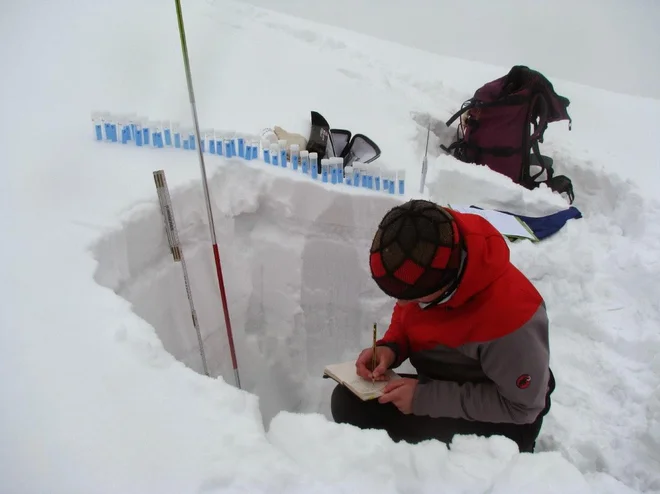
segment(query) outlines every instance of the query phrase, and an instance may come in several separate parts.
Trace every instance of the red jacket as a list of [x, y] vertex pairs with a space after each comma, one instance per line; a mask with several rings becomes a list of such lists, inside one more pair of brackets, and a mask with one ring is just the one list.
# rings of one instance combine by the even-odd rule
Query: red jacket
[[527, 423], [533, 421], [544, 407], [549, 376], [548, 321], [542, 297], [529, 280], [510, 262], [508, 245], [502, 235], [481, 216], [451, 212], [464, 239], [467, 256], [461, 282], [451, 298], [443, 304], [423, 309], [416, 303], [395, 306], [390, 326], [379, 344], [386, 344], [397, 352], [395, 367], [409, 357], [421, 378], [413, 402], [413, 413], [423, 415], [457, 417], [483, 421]]

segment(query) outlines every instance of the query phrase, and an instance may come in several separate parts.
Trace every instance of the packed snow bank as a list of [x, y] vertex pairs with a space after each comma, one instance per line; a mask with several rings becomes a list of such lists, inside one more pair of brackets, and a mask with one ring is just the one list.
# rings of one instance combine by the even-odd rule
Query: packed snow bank
[[[383, 193], [354, 191], [347, 187], [322, 184], [287, 171], [279, 172], [266, 165], [232, 160], [209, 181], [214, 212], [232, 324], [236, 336], [242, 387], [260, 394], [264, 416], [268, 422], [280, 410], [298, 411], [309, 395], [304, 383], [308, 375], [320, 378], [324, 366], [367, 346], [373, 321], [379, 321], [384, 332], [391, 303], [369, 279], [367, 257], [371, 240], [380, 217], [390, 208], [403, 200]], [[181, 265], [171, 259], [159, 207], [136, 213], [123, 228], [104, 237], [94, 249], [99, 265], [95, 279], [131, 302], [134, 312], [154, 326], [166, 350], [197, 372], [202, 372], [201, 358], [184, 285]], [[191, 289], [202, 332], [210, 374], [234, 381], [221, 305], [201, 187], [197, 184], [173, 191], [173, 207], [191, 281]]]

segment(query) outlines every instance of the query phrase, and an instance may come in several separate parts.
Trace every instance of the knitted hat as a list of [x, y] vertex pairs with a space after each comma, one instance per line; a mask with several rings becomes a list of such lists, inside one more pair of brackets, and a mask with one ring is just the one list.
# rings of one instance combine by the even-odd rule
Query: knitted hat
[[392, 297], [402, 300], [411, 300], [428, 296], [457, 281], [462, 253], [462, 243], [455, 221], [446, 210], [434, 203], [423, 200], [412, 200], [390, 210], [383, 218], [374, 237], [370, 251], [370, 265], [372, 277], [384, 293]]

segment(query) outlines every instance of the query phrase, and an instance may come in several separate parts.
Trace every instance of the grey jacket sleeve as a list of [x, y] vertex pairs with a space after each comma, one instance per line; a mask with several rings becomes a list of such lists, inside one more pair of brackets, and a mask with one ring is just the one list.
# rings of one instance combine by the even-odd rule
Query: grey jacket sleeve
[[425, 415], [433, 417], [447, 417], [489, 422], [503, 422], [521, 424], [533, 422], [544, 408], [549, 376], [549, 358], [548, 321], [545, 308], [542, 304], [532, 318], [519, 329], [503, 337], [480, 345], [479, 356], [482, 369], [491, 382], [458, 384], [446, 381], [430, 381], [418, 384], [413, 399], [412, 413], [418, 415]]

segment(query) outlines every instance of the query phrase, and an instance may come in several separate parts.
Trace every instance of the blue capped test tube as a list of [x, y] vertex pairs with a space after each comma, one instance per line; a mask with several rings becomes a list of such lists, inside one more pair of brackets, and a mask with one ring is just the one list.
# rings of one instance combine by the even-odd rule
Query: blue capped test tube
[[357, 162], [354, 162], [353, 169], [353, 186], [356, 187], [360, 187], [362, 178], [362, 167], [361, 163]]
[[[195, 136], [195, 132], [193, 128], [190, 128], [188, 132], [188, 138], [190, 142], [190, 148], [191, 150], [195, 150], [197, 149], [197, 145]], [[200, 138], [201, 140], [201, 135]]]
[[131, 128], [130, 123], [126, 120], [123, 119], [118, 121], [118, 130], [120, 135], [120, 139], [122, 144], [127, 144], [131, 139]]
[[211, 154], [216, 154], [216, 142], [215, 133], [214, 129], [209, 129], [206, 137], [208, 145], [208, 152]]
[[301, 168], [302, 174], [307, 175], [309, 172], [309, 151], [305, 150], [301, 150], [300, 153]]
[[237, 156], [236, 135], [232, 135], [228, 137], [230, 145], [231, 153], [231, 155], [227, 157], [233, 157]]
[[112, 130], [111, 126], [112, 122], [112, 115], [108, 112], [104, 112], [100, 114], [101, 122], [103, 128], [103, 132], [106, 141], [112, 141]]
[[144, 117], [143, 116], [142, 123], [142, 131], [143, 135], [142, 137], [143, 141], [143, 145], [149, 145], [150, 143], [151, 125], [151, 123], [148, 118]]
[[274, 166], [279, 166], [280, 155], [280, 151], [279, 144], [277, 143], [271, 143], [270, 146], [270, 154], [271, 164]]
[[229, 158], [233, 157], [233, 148], [232, 143], [233, 145], [233, 139], [229, 137], [225, 136], [223, 140], [224, 142], [224, 147], [225, 155], [228, 159]]
[[103, 141], [103, 126], [102, 117], [100, 112], [93, 112], [91, 116], [94, 128], [95, 137], [97, 141]]
[[244, 145], [245, 149], [244, 150], [245, 158], [248, 162], [252, 160], [252, 149], [250, 140], [246, 137], [244, 141]]
[[329, 179], [328, 175], [329, 175], [330, 160], [326, 158], [325, 158], [321, 160], [321, 172], [322, 182], [327, 183], [328, 183]]
[[382, 174], [382, 183], [384, 193], [389, 191], [389, 172], [385, 171]]
[[225, 155], [224, 148], [224, 140], [222, 136], [220, 135], [218, 131], [216, 131], [215, 134], [215, 151], [217, 155], [221, 156]]
[[299, 145], [297, 144], [291, 144], [290, 149], [290, 158], [292, 166], [293, 171], [298, 171], [300, 158], [300, 152]]
[[329, 169], [330, 181], [333, 185], [338, 183], [338, 175], [337, 177], [338, 170], [335, 158], [330, 158], [329, 161]]
[[345, 167], [343, 171], [344, 175], [344, 183], [349, 186], [352, 186], [353, 182], [353, 177], [354, 171], [353, 166], [349, 165]]
[[396, 173], [394, 172], [389, 172], [388, 180], [389, 190], [388, 189], [389, 194], [395, 194], [396, 177]]
[[162, 123], [156, 120], [153, 124], [153, 146], [159, 148], [164, 147], [164, 143], [162, 133]]
[[237, 153], [240, 158], [245, 158], [245, 138], [241, 135], [240, 134], [236, 136], [237, 148]]
[[337, 172], [337, 177], [338, 183], [342, 184], [344, 181], [344, 162], [343, 158], [339, 157], [335, 157], [337, 158], [333, 158]]
[[181, 128], [179, 122], [172, 122], [171, 125], [173, 140], [174, 147], [178, 149], [181, 149], [182, 145]]
[[282, 139], [281, 138], [278, 142], [280, 152], [279, 159], [279, 163], [282, 168], [287, 168], [287, 141]]
[[270, 146], [268, 141], [262, 141], [261, 143], [263, 154], [263, 161], [267, 164], [271, 164]]
[[258, 160], [259, 158], [259, 141], [255, 140], [254, 139], [251, 143], [251, 159], [254, 160]]
[[165, 146], [172, 147], [173, 144], [172, 139], [171, 122], [168, 120], [163, 122], [163, 132], [164, 142]]
[[318, 176], [318, 153], [316, 152], [310, 152], [309, 155], [310, 165], [311, 179], [316, 180]]
[[405, 170], [399, 170], [398, 173], [397, 181], [398, 187], [398, 194], [400, 195], [404, 195], [405, 193]]
[[143, 139], [142, 124], [140, 120], [135, 120], [135, 122], [133, 123], [135, 131], [134, 132], [134, 141], [136, 145], [136, 146], [141, 147], [143, 146]]
[[381, 190], [381, 176], [380, 167], [376, 165], [373, 165], [372, 170], [374, 186], [374, 190], [379, 191]]

